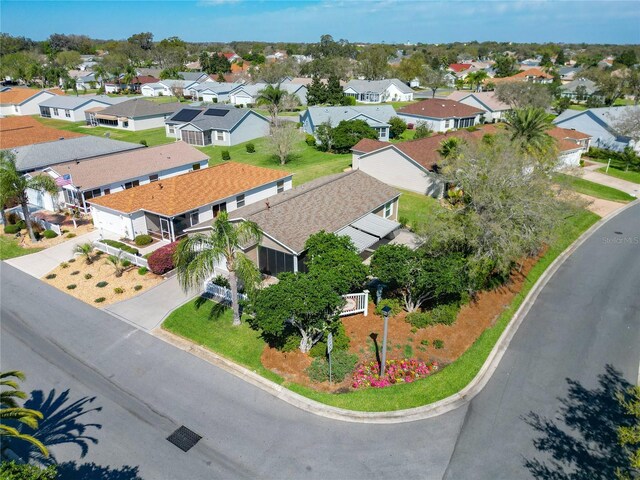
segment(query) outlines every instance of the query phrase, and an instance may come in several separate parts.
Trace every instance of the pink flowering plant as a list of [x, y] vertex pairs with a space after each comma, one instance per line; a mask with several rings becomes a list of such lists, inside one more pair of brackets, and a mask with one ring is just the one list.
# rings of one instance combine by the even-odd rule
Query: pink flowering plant
[[380, 377], [380, 364], [374, 361], [358, 366], [355, 371], [353, 376], [352, 387], [355, 389], [369, 387], [381, 388], [396, 384], [405, 383], [411, 383], [418, 379], [426, 377], [438, 369], [438, 364], [435, 362], [428, 364], [422, 361], [415, 359], [404, 359], [400, 360], [387, 360], [384, 377]]

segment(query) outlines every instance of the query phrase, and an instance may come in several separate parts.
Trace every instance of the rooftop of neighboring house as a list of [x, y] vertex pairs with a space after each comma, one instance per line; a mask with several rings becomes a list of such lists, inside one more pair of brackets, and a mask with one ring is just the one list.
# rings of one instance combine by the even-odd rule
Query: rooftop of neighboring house
[[157, 103], [140, 98], [126, 99], [125, 97], [125, 101], [119, 103], [100, 110], [100, 115], [107, 115], [130, 118], [134, 118], [172, 114], [183, 107], [184, 105], [178, 102], [166, 103]]
[[46, 142], [50, 142], [55, 140], [76, 138], [84, 136], [83, 134], [54, 128], [46, 126], [34, 118], [27, 116], [14, 116], [8, 117], [0, 118], [0, 149], [6, 149]]
[[512, 109], [509, 105], [497, 99], [495, 92], [476, 92], [460, 90], [452, 92], [447, 98], [447, 99], [460, 102], [466, 98], [473, 97], [492, 111], [503, 111]]
[[587, 94], [591, 94], [595, 93], [598, 89], [597, 84], [590, 79], [582, 78], [578, 78], [561, 86], [561, 90], [575, 92], [577, 88], [581, 86], [585, 88]]
[[185, 80], [194, 82], [200, 79], [203, 75], [206, 76], [208, 75], [204, 72], [200, 71], [195, 71], [197, 72], [178, 72], [178, 75], [183, 79]]
[[350, 88], [359, 93], [371, 92], [378, 93], [384, 93], [390, 85], [394, 85], [403, 93], [413, 93], [413, 90], [403, 82], [395, 77], [391, 79], [375, 80], [363, 80], [355, 79], [350, 81], [344, 86], [345, 90]]
[[[143, 145], [114, 140], [106, 138], [87, 135], [68, 139], [52, 141], [17, 147], [13, 150], [16, 155], [16, 164], [19, 171], [29, 171], [65, 162], [85, 159], [135, 149], [144, 148]], [[65, 132], [58, 136], [63, 136], [70, 132]]]
[[73, 185], [82, 190], [87, 190], [110, 184], [160, 172], [187, 165], [208, 161], [209, 157], [196, 148], [180, 141], [169, 144], [135, 150], [79, 161], [73, 161], [52, 166], [48, 168], [60, 176], [70, 174]]
[[132, 213], [141, 210], [171, 217], [175, 216], [247, 191], [290, 176], [288, 172], [233, 162], [227, 162], [218, 165], [198, 170], [100, 197], [92, 199], [91, 203], [123, 213]]
[[149, 76], [157, 78], [161, 75], [162, 69], [158, 68], [137, 68], [136, 70], [138, 75], [143, 76]]
[[0, 92], [0, 104], [8, 104], [19, 105], [39, 94], [46, 91], [56, 95], [65, 95], [65, 92], [57, 88], [47, 89], [35, 89], [19, 87], [11, 87], [11, 89]]
[[615, 107], [611, 107], [593, 108], [580, 111], [570, 109], [566, 110], [553, 120], [553, 124], [558, 124], [569, 119], [582, 116], [584, 118], [592, 116], [605, 124], [608, 128], [612, 128], [612, 124], [614, 124], [620, 115], [624, 114], [632, 109], [636, 109], [640, 110], [640, 106], [619, 106]]
[[[400, 192], [359, 170], [354, 170], [320, 178], [285, 191], [260, 202], [255, 203], [230, 212], [230, 218], [255, 221], [265, 233], [295, 252], [302, 252], [306, 241], [310, 236], [322, 230], [329, 232], [337, 232], [376, 209], [399, 196]], [[200, 224], [196, 228], [204, 226]]]
[[[308, 86], [313, 82], [313, 78], [307, 77], [293, 77], [288, 83], [296, 84], [301, 85]], [[320, 82], [325, 85], [327, 85], [329, 81], [325, 78], [321, 79], [320, 78]], [[348, 83], [340, 79], [339, 83], [343, 88]]]
[[74, 110], [91, 101], [99, 102], [107, 106], [114, 105], [126, 101], [127, 97], [110, 97], [106, 95], [88, 95], [68, 96], [54, 96], [38, 104], [42, 107], [47, 107]]
[[[271, 84], [259, 82], [258, 83], [248, 84], [242, 84], [235, 88], [239, 91], [242, 90], [246, 92], [252, 96], [257, 96], [259, 93]], [[282, 90], [286, 91], [291, 94], [298, 92], [301, 88], [305, 87], [305, 85], [290, 83], [292, 82], [283, 82], [279, 84], [272, 84], [274, 87], [277, 86]]]
[[316, 127], [328, 121], [334, 126], [338, 125], [342, 121], [352, 120], [364, 116], [380, 124], [388, 124], [389, 119], [397, 115], [395, 109], [390, 105], [373, 105], [369, 106], [345, 106], [323, 107], [317, 106], [309, 107], [307, 111], [313, 123]]
[[268, 122], [266, 118], [252, 110], [236, 108], [232, 105], [220, 104], [214, 106], [204, 107], [186, 107], [179, 110], [166, 120], [166, 123], [173, 124], [190, 124], [195, 126], [202, 130], [221, 130], [230, 131], [248, 115], [254, 114]]
[[423, 100], [419, 102], [408, 105], [399, 109], [397, 113], [415, 116], [440, 119], [457, 118], [462, 118], [471, 117], [482, 114], [483, 111], [474, 107], [452, 100], [446, 99], [437, 99], [433, 98]]
[[514, 75], [507, 77], [486, 79], [483, 83], [498, 83], [514, 81], [526, 81], [532, 77], [536, 78], [553, 79], [553, 75], [547, 73], [540, 69], [536, 67], [531, 67], [519, 72]]
[[190, 87], [190, 90], [194, 90], [200, 92], [204, 91], [209, 90], [216, 93], [226, 93], [231, 91], [244, 84], [242, 83], [238, 83], [220, 82], [208, 80], [192, 87]]
[[454, 63], [449, 65], [449, 68], [454, 71], [454, 72], [459, 73], [468, 69], [472, 67], [472, 63]]
[[153, 76], [147, 75], [140, 75], [132, 78], [130, 82], [125, 82], [122, 77], [116, 81], [112, 83], [117, 84], [129, 84], [136, 85], [134, 84], [142, 85], [152, 83], [156, 83], [160, 81], [159, 78]]

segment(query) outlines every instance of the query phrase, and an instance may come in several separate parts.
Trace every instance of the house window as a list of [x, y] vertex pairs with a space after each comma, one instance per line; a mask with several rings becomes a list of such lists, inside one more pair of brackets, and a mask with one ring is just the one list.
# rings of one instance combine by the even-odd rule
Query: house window
[[200, 168], [200, 164], [198, 163], [192, 165], [192, 170], [199, 170]]
[[450, 120], [446, 119], [444, 123], [444, 127], [445, 129], [449, 129], [450, 127]]
[[220, 212], [226, 212], [226, 202], [222, 202], [224, 203], [217, 204], [212, 206], [212, 210], [214, 218], [217, 218]]
[[69, 118], [71, 117], [70, 110], [66, 109], [65, 112], [65, 117]]
[[383, 212], [384, 218], [388, 218], [392, 216], [393, 212], [393, 202], [388, 202], [384, 207], [384, 214]]
[[236, 200], [237, 208], [240, 208], [244, 206], [245, 204], [245, 195], [243, 194], [236, 196]]
[[51, 111], [49, 107], [40, 107], [41, 112], [41, 116], [45, 118], [50, 118], [51, 116]]
[[282, 193], [284, 190], [284, 182], [285, 181], [281, 180], [277, 182], [277, 193]]
[[124, 186], [125, 189], [128, 189], [139, 186], [139, 180], [133, 180], [135, 181], [125, 183]]
[[274, 276], [282, 272], [294, 272], [294, 262], [293, 255], [265, 247], [259, 245], [259, 267], [260, 271], [266, 274]]
[[106, 195], [110, 194], [110, 188], [105, 188], [103, 192], [104, 195]]
[[127, 121], [123, 121], [122, 125], [124, 129], [125, 128], [128, 128], [129, 124], [129, 122]]
[[190, 225], [193, 226], [198, 224], [199, 222], [199, 212], [197, 211], [193, 211], [195, 212], [191, 212], [189, 216], [190, 218]]
[[168, 129], [169, 134], [175, 134], [175, 127], [173, 126], [169, 126]]
[[150, 184], [152, 182], [158, 181], [158, 174], [153, 174], [149, 176], [149, 180]]
[[53, 108], [53, 112], [54, 116], [58, 116], [59, 114], [59, 113], [57, 108]]
[[224, 141], [224, 132], [222, 131], [216, 131], [216, 140], [219, 141]]
[[193, 145], [197, 145], [204, 146], [204, 140], [202, 132], [191, 131], [187, 130], [181, 130], [181, 136], [182, 140], [189, 144]]

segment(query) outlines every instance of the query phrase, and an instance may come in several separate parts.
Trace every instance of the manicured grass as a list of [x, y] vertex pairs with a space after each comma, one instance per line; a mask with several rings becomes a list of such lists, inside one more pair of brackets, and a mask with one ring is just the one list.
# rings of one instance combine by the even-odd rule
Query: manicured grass
[[569, 109], [580, 111], [586, 110], [588, 108], [584, 105], [578, 104], [573, 104], [569, 106]]
[[71, 131], [96, 136], [105, 137], [108, 132], [109, 138], [133, 143], [140, 143], [141, 140], [145, 140], [148, 146], [152, 146], [170, 143], [176, 139], [167, 137], [165, 131], [164, 127], [133, 132], [103, 127], [89, 127], [83, 122], [68, 122], [60, 120], [43, 118], [35, 116], [35, 118], [45, 125], [62, 130]]
[[415, 136], [415, 129], [410, 129], [412, 130], [406, 129], [401, 136], [390, 140], [392, 144], [393, 143], [396, 143], [406, 141], [413, 140]]
[[222, 150], [229, 150], [232, 161], [247, 163], [252, 165], [283, 170], [294, 174], [293, 181], [294, 185], [299, 185], [322, 176], [342, 172], [351, 165], [351, 154], [330, 154], [309, 146], [301, 139], [297, 147], [298, 151], [289, 162], [283, 166], [279, 164], [279, 160], [267, 152], [267, 138], [259, 138], [247, 143], [253, 143], [256, 149], [255, 153], [246, 153], [246, 143], [231, 147], [199, 147], [203, 152], [211, 157], [210, 165], [222, 163], [221, 154]]
[[[529, 273], [521, 291], [499, 317], [494, 325], [483, 332], [476, 342], [456, 361], [432, 376], [414, 383], [399, 385], [382, 389], [363, 389], [339, 395], [319, 392], [297, 384], [287, 384], [288, 389], [328, 405], [359, 411], [389, 411], [416, 407], [435, 402], [454, 394], [466, 386], [477, 374], [500, 336], [532, 287], [551, 263], [585, 231], [600, 218], [587, 210], [575, 210], [569, 214], [558, 228], [555, 242]], [[283, 383], [281, 378], [261, 366], [260, 359], [264, 344], [257, 333], [244, 324], [240, 328], [231, 326], [231, 315], [227, 308], [219, 319], [208, 320], [209, 308], [194, 309], [194, 301], [174, 311], [164, 323], [163, 328], [190, 339], [273, 380]]]
[[173, 311], [163, 324], [162, 328], [193, 341], [252, 370], [269, 379], [278, 383], [282, 383], [282, 378], [262, 366], [260, 358], [265, 345], [258, 332], [251, 329], [245, 321], [238, 327], [232, 326], [232, 313], [230, 308], [223, 308], [218, 317], [211, 315], [213, 307], [220, 308], [218, 304], [208, 300], [198, 308], [196, 299]]
[[557, 174], [557, 178], [559, 182], [564, 184], [569, 188], [579, 193], [602, 199], [626, 203], [635, 200], [635, 197], [616, 189], [579, 178], [564, 174]]
[[434, 217], [441, 208], [438, 200], [432, 197], [404, 190], [401, 190], [402, 194], [399, 201], [399, 220], [414, 230], [419, 230], [420, 226], [424, 224]]
[[598, 169], [598, 172], [604, 173], [610, 176], [638, 184], [640, 184], [640, 172], [619, 170], [619, 169], [611, 167], [609, 168], [608, 173], [606, 167], [601, 167], [603, 168]]
[[[300, 115], [304, 109], [300, 110], [302, 111], [287, 111], [279, 112], [278, 116], [284, 116], [299, 117]], [[265, 109], [253, 108], [252, 110], [267, 118], [270, 118], [270, 115], [269, 111]]]
[[11, 238], [4, 236], [0, 236], [0, 260], [4, 260], [29, 254], [37, 252], [43, 250], [40, 248], [24, 248], [19, 245], [17, 239]]

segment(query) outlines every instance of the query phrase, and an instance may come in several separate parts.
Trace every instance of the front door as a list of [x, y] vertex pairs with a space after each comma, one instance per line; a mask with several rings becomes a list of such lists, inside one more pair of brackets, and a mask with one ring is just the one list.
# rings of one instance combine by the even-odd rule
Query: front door
[[161, 217], [160, 218], [160, 228], [162, 239], [171, 241], [171, 235], [170, 231], [169, 220], [165, 218]]

